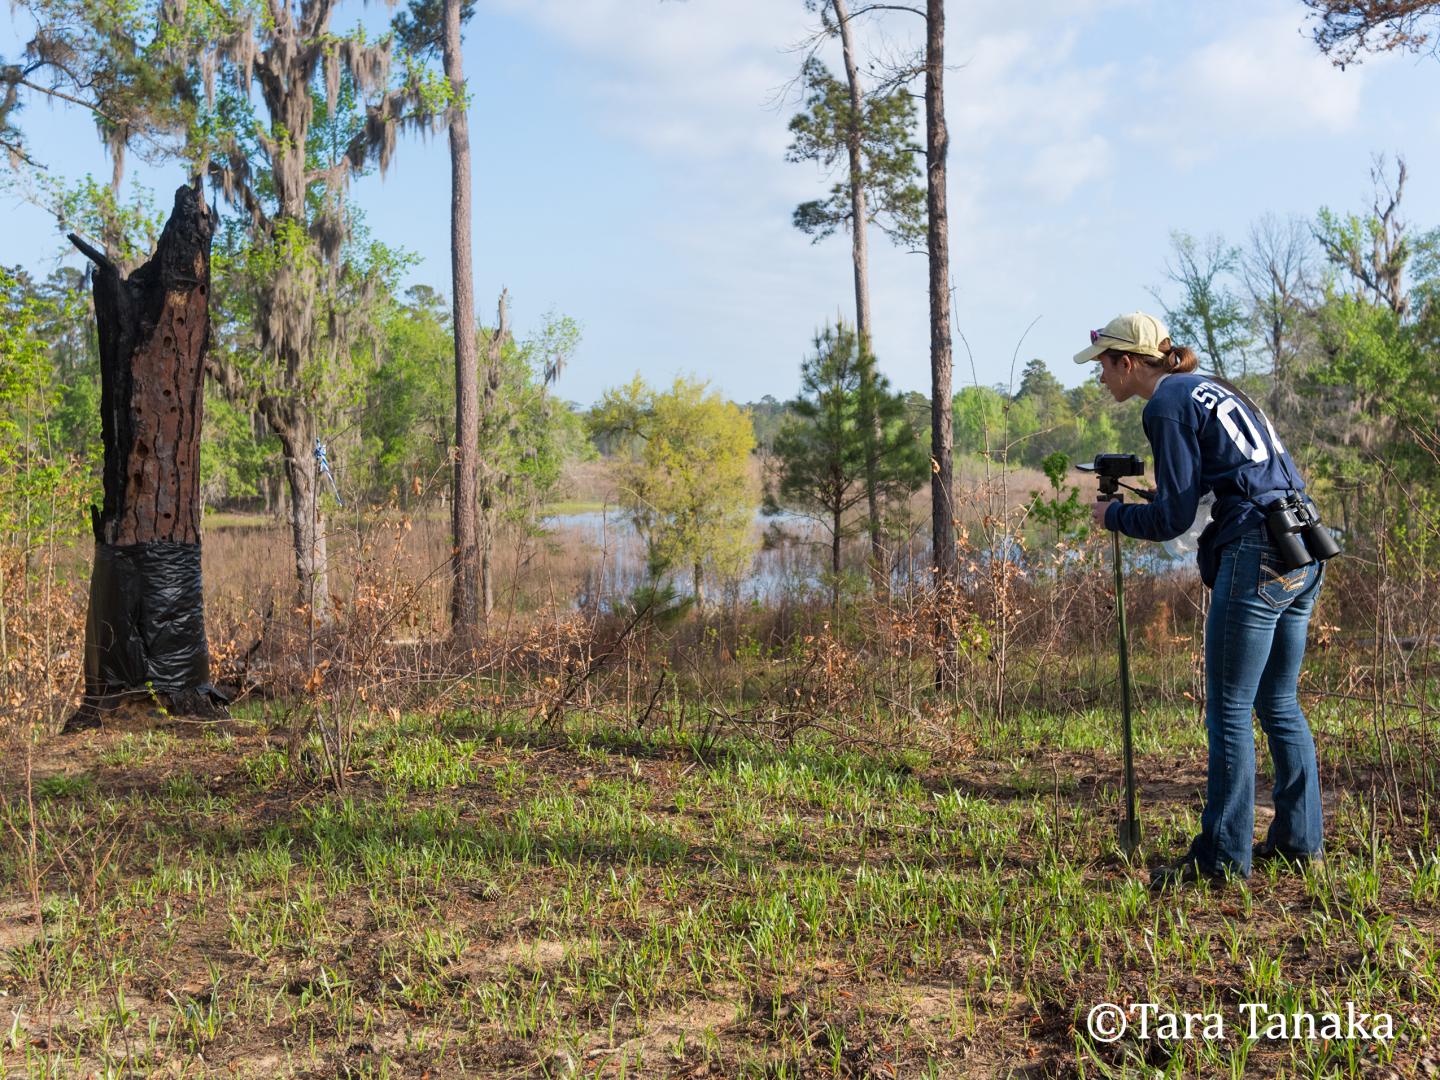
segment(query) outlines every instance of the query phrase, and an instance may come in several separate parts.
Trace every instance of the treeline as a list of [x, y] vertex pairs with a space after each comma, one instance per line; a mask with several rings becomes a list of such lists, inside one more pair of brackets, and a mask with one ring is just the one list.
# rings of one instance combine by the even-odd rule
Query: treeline
[[[769, 397], [741, 409], [694, 380], [655, 389], [638, 380], [616, 389], [589, 411], [555, 397], [552, 381], [577, 350], [581, 331], [573, 320], [556, 314], [523, 341], [484, 326], [478, 332], [486, 406], [481, 433], [482, 493], [491, 526], [527, 519], [556, 497], [567, 460], [610, 457], [636, 526], [652, 543], [657, 568], [683, 569], [700, 595], [704, 578], [744, 573], [746, 532], [758, 504], [809, 515], [831, 526], [831, 570], [840, 570], [840, 538], [868, 528], [877, 560], [886, 511], [910, 499], [930, 475], [928, 399], [890, 389], [877, 360], [848, 325], [826, 328], [800, 362], [803, 391], [788, 402]], [[1440, 410], [1440, 233], [1408, 228], [1400, 211], [1408, 173], [1396, 162], [1375, 165], [1375, 203], [1363, 213], [1322, 210], [1311, 220], [1262, 218], [1242, 244], [1175, 233], [1159, 299], [1175, 340], [1195, 346], [1205, 368], [1241, 382], [1266, 405], [1288, 446], [1301, 460], [1325, 512], [1355, 542], [1378, 543], [1378, 521], [1403, 544], [1433, 543], [1440, 461], [1435, 419]], [[324, 505], [435, 506], [447, 497], [454, 419], [452, 329], [446, 299], [429, 287], [398, 288], [410, 258], [360, 236], [348, 273], [365, 275], [363, 311], [352, 311], [348, 336], [331, 335], [305, 384], [314, 438], [325, 443], [332, 472], [317, 497]], [[98, 357], [87, 282], [79, 271], [61, 268], [42, 281], [17, 268], [3, 273], [5, 365], [0, 401], [8, 519], [44, 501], [22, 490], [24, 476], [71, 474], [78, 505], [94, 498], [100, 466]], [[237, 231], [219, 238], [215, 260], [213, 365], [202, 456], [202, 484], [208, 507], [288, 513], [285, 446], [261, 405], [269, 386], [255, 332], [253, 267]], [[953, 398], [955, 456], [1038, 469], [1108, 451], [1146, 451], [1138, 406], [1115, 404], [1093, 378], [1067, 390], [1044, 360], [1032, 359], [1011, 386], [963, 386]], [[763, 460], [761, 488], [747, 481], [743, 460], [754, 452]], [[140, 254], [153, 239], [153, 226], [131, 245]], [[131, 221], [157, 221], [137, 210]]]
[[[19, 174], [62, 225], [92, 239], [123, 274], [145, 259], [160, 221], [155, 208], [118, 199], [130, 153], [208, 181], [217, 205], [205, 486], [212, 505], [282, 508], [292, 523], [298, 601], [325, 611], [327, 513], [344, 499], [408, 502], [442, 494], [452, 452], [455, 490], [476, 491], [479, 543], [465, 506], [453, 517], [454, 580], [468, 583], [496, 527], [551, 498], [563, 459], [589, 450], [577, 411], [553, 399], [552, 383], [576, 343], [576, 327], [556, 318], [530, 341], [509, 340], [503, 297], [492, 329], [473, 332], [469, 258], [457, 257], [452, 302], [460, 324], [446, 342], [446, 308], [432, 291], [399, 289], [415, 257], [372, 239], [349, 192], [350, 182], [388, 165], [407, 131], [450, 131], [452, 207], [468, 206], [469, 134], [459, 34], [474, 5], [417, 0], [389, 14], [382, 32], [335, 28], [336, 0], [278, 7], [262, 20], [245, 4], [98, 6], [86, 0], [23, 0], [35, 29], [19, 63], [0, 63], [0, 180]], [[900, 504], [928, 474], [933, 565], [942, 583], [955, 576], [955, 457], [1040, 466], [1063, 479], [1063, 464], [1108, 449], [1143, 449], [1137, 408], [1116, 409], [1094, 384], [1065, 391], [1041, 361], [1030, 363], [1016, 385], [953, 387], [944, 107], [944, 2], [926, 4], [924, 45], [878, 70], [866, 63], [866, 37], [883, 44], [891, 4], [859, 8], [835, 0], [805, 5], [819, 19], [803, 48], [787, 158], [820, 174], [828, 190], [794, 207], [793, 225], [816, 240], [847, 233], [855, 288], [853, 344], [837, 326], [806, 361], [806, 390], [792, 403], [762, 402], [758, 443], [779, 460], [766, 476], [768, 502], [829, 518], [834, 533], [862, 516], [877, 562], [886, 504]], [[1194, 346], [1217, 373], [1249, 380], [1344, 521], [1397, 520], [1362, 501], [1407, 498], [1401, 529], [1433, 520], [1436, 464], [1436, 235], [1407, 229], [1400, 211], [1406, 170], [1376, 164], [1376, 201], [1364, 212], [1258, 224], [1243, 244], [1176, 234], [1162, 293], [1175, 340]], [[5, 463], [21, 461], [24, 476], [78, 461], [75, 491], [94, 470], [94, 383], [83, 284], [73, 273], [38, 282], [7, 275], [6, 349], [18, 357], [0, 386]], [[870, 330], [869, 225], [896, 244], [927, 252], [930, 398], [897, 395], [885, 382]], [[30, 103], [50, 96], [90, 110], [112, 165], [111, 181], [67, 185], [47, 169], [24, 125]], [[1316, 43], [1344, 58], [1364, 50], [1374, 13], [1325, 23]], [[634, 466], [644, 437], [590, 424], [589, 438]], [[659, 416], [689, 392], [636, 387], [637, 416]], [[458, 414], [469, 418], [479, 396], [480, 431], [457, 441], [447, 421], [453, 379]], [[469, 214], [452, 214], [451, 250], [470, 251]], [[687, 505], [703, 528], [730, 518]], [[655, 524], [632, 491], [636, 528]], [[653, 469], [680, 468], [650, 452]], [[844, 75], [825, 66], [838, 50]], [[48, 501], [25, 496], [26, 514]]]
[[1370, 171], [1375, 193], [1370, 207], [1355, 213], [1323, 208], [1311, 219], [1262, 217], [1239, 243], [1174, 233], [1167, 271], [1172, 299], [1164, 310], [1174, 339], [1195, 346], [1209, 370], [1244, 383], [1267, 407], [1289, 449], [1300, 459], [1326, 512], [1356, 544], [1372, 551], [1392, 543], [1420, 552], [1440, 541], [1440, 443], [1436, 423], [1440, 402], [1440, 230], [1410, 227], [1401, 211], [1408, 175], [1405, 161], [1376, 158]]
[[[1266, 407], [1290, 449], [1302, 460], [1316, 494], [1353, 538], [1373, 544], [1378, 538], [1364, 523], [1381, 498], [1404, 503], [1406, 514], [1388, 516], [1398, 538], [1415, 537], [1428, 528], [1433, 538], [1440, 495], [1440, 231], [1408, 225], [1401, 209], [1409, 173], [1403, 160], [1376, 160], [1372, 166], [1373, 201], [1365, 210], [1344, 212], [1322, 207], [1313, 218], [1263, 216], [1238, 244], [1218, 235], [1198, 238], [1177, 230], [1172, 236], [1163, 281], [1152, 292], [1176, 342], [1194, 347], [1205, 370], [1239, 382]], [[1117, 404], [1093, 378], [1066, 390], [1045, 361], [1037, 358], [1025, 365], [1013, 385], [966, 386], [953, 396], [954, 454], [1037, 469], [1061, 454], [1073, 464], [1107, 451], [1147, 452], [1138, 403]], [[755, 411], [758, 443], [776, 448], [795, 405], [767, 399]], [[905, 408], [920, 439], [930, 404], [922, 395], [906, 394]]]
[[[399, 292], [380, 279], [364, 339], [325, 366], [325, 386], [316, 388], [316, 403], [323, 403], [313, 433], [325, 443], [334, 484], [326, 484], [325, 501], [411, 507], [446, 498], [454, 424], [454, 380], [452, 332], [446, 297], [422, 284]], [[101, 466], [99, 358], [88, 280], [81, 271], [64, 268], [39, 281], [18, 267], [0, 271], [5, 306], [6, 356], [33, 355], [44, 362], [6, 364], [6, 395], [0, 402], [16, 453], [29, 453], [27, 460], [62, 459], [97, 484]], [[541, 505], [554, 494], [565, 461], [594, 455], [576, 407], [554, 397], [549, 385], [580, 343], [579, 325], [568, 316], [548, 315], [531, 337], [498, 341], [486, 388], [490, 408], [481, 438], [493, 500], [508, 512]], [[227, 393], [222, 379], [207, 383], [200, 482], [207, 510], [285, 512], [282, 444], [259, 409], [242, 394]], [[222, 269], [216, 276], [212, 307], [216, 333], [211, 348], [233, 363], [245, 363], [245, 330], [226, 317], [240, 301]], [[483, 353], [490, 354], [495, 328], [482, 327], [478, 339]]]
[[[343, 359], [328, 363], [316, 436], [325, 441], [336, 482], [328, 496], [373, 504], [392, 502], [405, 507], [443, 497], [455, 416], [452, 330], [447, 298], [427, 285], [401, 289], [384, 279], [377, 281], [367, 332]], [[512, 490], [523, 479], [525, 500], [537, 505], [556, 495], [562, 465], [568, 460], [615, 456], [624, 440], [602, 424], [585, 425], [591, 410], [550, 394], [548, 380], [574, 356], [581, 328], [568, 316], [548, 315], [536, 333], [521, 341], [505, 338], [490, 395], [504, 413], [485, 434], [486, 457]], [[80, 270], [64, 267], [41, 280], [17, 266], [3, 273], [6, 313], [13, 337], [21, 331], [46, 360], [43, 371], [32, 371], [30, 428], [43, 419], [50, 448], [98, 478], [100, 464], [100, 400], [97, 340], [87, 276]], [[1066, 390], [1042, 360], [1031, 360], [1013, 394], [1002, 387], [965, 387], [953, 399], [956, 455], [992, 456], [1033, 467], [1057, 449], [1077, 460], [1142, 438], [1133, 409], [1117, 407], [1097, 384]], [[210, 510], [284, 511], [282, 448], [261, 413], [214, 379], [207, 387], [202, 466], [202, 494]], [[756, 453], [774, 453], [786, 429], [805, 419], [808, 397], [782, 401], [770, 396], [740, 406], [749, 420]], [[241, 299], [219, 259], [212, 309], [217, 321], [214, 348], [231, 362], [243, 364], [247, 326], [233, 318]], [[920, 393], [893, 394], [892, 419], [903, 418], [919, 447], [927, 437], [930, 400]], [[806, 364], [830, 362], [829, 379], [841, 352], [858, 364], [854, 331], [843, 326], [826, 330]], [[482, 353], [488, 351], [495, 329], [485, 325], [478, 335]], [[857, 394], [859, 383], [846, 390], [844, 370], [838, 373], [841, 393]], [[7, 406], [16, 420], [21, 405], [12, 397]]]
[[[1045, 458], [1059, 450], [1075, 461], [1090, 461], [1095, 454], [1118, 448], [1144, 450], [1144, 437], [1135, 408], [1117, 405], [1093, 379], [1067, 390], [1047, 362], [1036, 357], [1027, 363], [1013, 388], [1002, 384], [964, 386], [953, 398], [954, 451], [957, 458], [990, 458], [1018, 466], [1039, 468]], [[763, 451], [772, 449], [788, 418], [794, 415], [794, 403], [768, 396], [745, 406], [752, 418], [757, 446]], [[912, 426], [924, 436], [930, 420], [930, 398], [915, 391], [899, 395]]]

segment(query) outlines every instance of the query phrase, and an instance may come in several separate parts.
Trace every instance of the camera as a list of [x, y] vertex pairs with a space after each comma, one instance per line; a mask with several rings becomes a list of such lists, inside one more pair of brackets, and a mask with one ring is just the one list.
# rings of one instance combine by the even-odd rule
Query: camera
[[1099, 481], [1099, 493], [1102, 498], [1115, 496], [1118, 492], [1121, 478], [1131, 476], [1139, 476], [1144, 474], [1144, 464], [1141, 458], [1133, 454], [1108, 453], [1097, 455], [1091, 464], [1077, 464], [1080, 470], [1094, 473]]
[[[1097, 455], [1087, 471], [1094, 471], [1099, 477], [1112, 477], [1116, 478], [1143, 475], [1144, 471], [1144, 464], [1141, 458], [1133, 454], [1108, 453]], [[1080, 468], [1087, 470], [1087, 466], [1081, 465]]]
[[1299, 569], [1316, 561], [1325, 561], [1340, 553], [1339, 546], [1308, 503], [1293, 493], [1266, 508], [1265, 521], [1268, 534], [1280, 553], [1286, 573]]

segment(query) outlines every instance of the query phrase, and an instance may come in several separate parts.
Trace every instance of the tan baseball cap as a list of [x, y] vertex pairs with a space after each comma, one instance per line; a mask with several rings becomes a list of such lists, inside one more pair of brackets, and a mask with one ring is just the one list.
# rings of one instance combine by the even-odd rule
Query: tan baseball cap
[[1113, 318], [1103, 329], [1090, 331], [1091, 346], [1074, 355], [1074, 363], [1081, 364], [1091, 362], [1109, 349], [1141, 356], [1160, 357], [1166, 355], [1160, 345], [1169, 339], [1168, 331], [1160, 321], [1152, 316], [1138, 311]]

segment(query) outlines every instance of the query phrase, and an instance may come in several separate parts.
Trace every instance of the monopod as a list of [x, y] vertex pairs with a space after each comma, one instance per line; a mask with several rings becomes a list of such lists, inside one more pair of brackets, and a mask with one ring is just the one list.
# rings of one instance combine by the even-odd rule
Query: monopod
[[[1131, 687], [1128, 654], [1128, 635], [1125, 611], [1124, 586], [1119, 531], [1112, 531], [1112, 553], [1117, 611], [1119, 672], [1122, 704], [1125, 813], [1118, 830], [1118, 844], [1127, 856], [1139, 847], [1141, 835], [1138, 817], [1133, 755], [1133, 730], [1131, 708]], [[1120, 490], [1122, 477], [1143, 475], [1145, 465], [1137, 456], [1130, 454], [1100, 454], [1092, 464], [1077, 466], [1082, 470], [1095, 473], [1099, 488], [1097, 501], [1123, 502], [1123, 494]], [[1148, 493], [1136, 491], [1144, 498]]]

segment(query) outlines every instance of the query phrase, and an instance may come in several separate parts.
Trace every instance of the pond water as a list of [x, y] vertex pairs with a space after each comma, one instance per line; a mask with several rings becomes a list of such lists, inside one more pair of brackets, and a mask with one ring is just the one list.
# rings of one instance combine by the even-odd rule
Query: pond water
[[[768, 518], [757, 513], [751, 530], [757, 546], [749, 571], [738, 584], [738, 600], [772, 601], [788, 590], [820, 589], [822, 569], [829, 562], [829, 534], [817, 521], [790, 513]], [[567, 534], [581, 541], [593, 551], [586, 592], [606, 599], [628, 595], [647, 580], [645, 543], [623, 510], [559, 514], [545, 517], [545, 526], [556, 534]], [[687, 570], [678, 574], [676, 583], [682, 592], [689, 593], [689, 579]], [[709, 590], [718, 587], [712, 582], [706, 582]]]
[[[823, 593], [829, 590], [824, 579], [830, 560], [830, 531], [817, 520], [789, 512], [770, 517], [757, 513], [752, 528], [758, 545], [748, 573], [737, 585], [739, 601], [771, 602], [786, 594]], [[552, 533], [579, 539], [592, 553], [582, 600], [608, 600], [625, 596], [647, 581], [645, 544], [625, 513], [617, 509], [548, 515], [542, 520]], [[917, 532], [897, 554], [891, 582], [897, 590], [928, 579], [930, 560], [928, 530]], [[1172, 559], [1157, 545], [1129, 542], [1122, 549], [1126, 570], [1168, 574], [1194, 566], [1193, 556], [1182, 560]], [[991, 561], [1007, 553], [1009, 559], [1023, 566], [1028, 561], [1027, 553], [1012, 541], [994, 550], [981, 549], [963, 562], [976, 564], [975, 576], [986, 574]], [[842, 557], [845, 566], [859, 572], [864, 563], [867, 545], [864, 537], [846, 539]], [[680, 574], [676, 582], [682, 593], [689, 593], [688, 574]], [[1070, 557], [1081, 558], [1084, 552], [1074, 551]], [[716, 583], [707, 582], [707, 589], [716, 590]], [[1107, 553], [1103, 568], [1110, 567]]]

